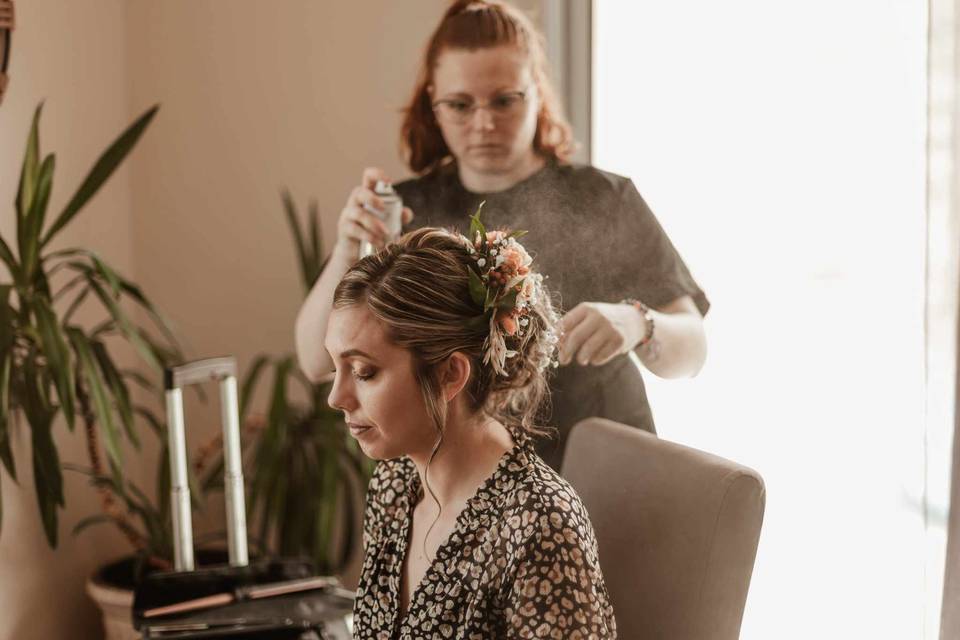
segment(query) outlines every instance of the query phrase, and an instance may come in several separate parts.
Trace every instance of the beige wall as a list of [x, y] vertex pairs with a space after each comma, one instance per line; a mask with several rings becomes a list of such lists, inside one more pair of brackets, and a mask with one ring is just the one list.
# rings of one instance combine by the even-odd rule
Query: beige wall
[[[65, 242], [92, 247], [139, 283], [176, 324], [191, 357], [234, 353], [243, 367], [259, 352], [281, 353], [293, 349], [292, 324], [302, 296], [293, 251], [277, 193], [287, 184], [302, 206], [310, 196], [319, 199], [325, 237], [332, 238], [337, 214], [364, 166], [377, 164], [399, 179], [404, 173], [397, 151], [398, 110], [406, 99], [425, 39], [446, 4], [445, 0], [320, 2], [287, 0], [277, 3], [201, 0], [101, 0], [95, 4], [55, 0], [18, 0], [10, 88], [0, 111], [0, 203], [0, 231], [8, 238], [14, 233], [13, 203], [21, 155], [35, 102], [46, 99], [42, 146], [59, 154], [52, 209], [61, 208], [96, 157], [121, 129], [151, 104], [160, 102], [161, 111], [129, 161], [65, 235]], [[54, 553], [45, 548], [32, 492], [28, 442], [17, 444], [22, 484], [17, 488], [1, 470], [5, 521], [0, 542], [0, 638], [95, 638], [99, 633], [95, 611], [82, 593], [82, 580], [97, 566], [126, 552], [121, 539], [109, 529], [95, 529], [75, 539], [68, 534], [79, 519], [96, 511], [96, 502], [84, 482], [68, 475], [66, 512], [61, 519], [61, 547]], [[216, 429], [216, 409], [188, 405], [187, 423], [195, 443]], [[83, 464], [82, 442], [60, 426], [57, 440], [66, 460]], [[154, 471], [152, 456], [129, 465], [148, 487]], [[536, 9], [540, 0], [526, 0], [519, 5]]]

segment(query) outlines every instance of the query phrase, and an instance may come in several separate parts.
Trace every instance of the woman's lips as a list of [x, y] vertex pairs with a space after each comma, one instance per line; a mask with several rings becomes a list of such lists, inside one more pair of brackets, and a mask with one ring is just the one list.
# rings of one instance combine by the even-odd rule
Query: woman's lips
[[373, 427], [369, 425], [365, 425], [354, 423], [347, 423], [350, 432], [353, 437], [358, 437], [372, 428]]
[[469, 150], [473, 152], [486, 153], [496, 153], [503, 152], [505, 148], [503, 145], [495, 144], [476, 144], [470, 146]]

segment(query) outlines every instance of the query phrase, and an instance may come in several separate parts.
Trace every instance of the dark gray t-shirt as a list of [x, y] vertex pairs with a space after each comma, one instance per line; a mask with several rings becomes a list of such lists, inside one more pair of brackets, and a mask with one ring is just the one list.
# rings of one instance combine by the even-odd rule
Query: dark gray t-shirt
[[[453, 163], [422, 177], [402, 182], [394, 186], [416, 217], [406, 230], [427, 226], [454, 228], [465, 234], [469, 228], [469, 217], [484, 200], [482, 219], [488, 229], [507, 228], [530, 231], [521, 241], [534, 258], [534, 267], [547, 278], [546, 283], [561, 311], [567, 312], [582, 302], [617, 302], [625, 298], [637, 298], [652, 307], [659, 307], [685, 295], [690, 295], [704, 315], [710, 304], [631, 180], [589, 166], [551, 164], [505, 191], [487, 194], [471, 193], [462, 184]], [[536, 444], [539, 453], [554, 469], [559, 469], [568, 430], [578, 421], [589, 416], [599, 416], [656, 432], [639, 369], [625, 354], [601, 367], [581, 367], [575, 364], [559, 368], [551, 383], [551, 407], [548, 424], [558, 429], [558, 438]]]

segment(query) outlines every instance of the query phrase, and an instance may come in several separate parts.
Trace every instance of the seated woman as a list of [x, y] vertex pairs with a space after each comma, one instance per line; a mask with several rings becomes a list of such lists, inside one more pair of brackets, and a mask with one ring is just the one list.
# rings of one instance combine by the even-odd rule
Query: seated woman
[[329, 404], [343, 412], [351, 433], [367, 456], [380, 461], [369, 484], [364, 524], [364, 559], [354, 614], [355, 638], [420, 640], [427, 638], [616, 638], [615, 621], [598, 560], [596, 540], [586, 510], [571, 487], [534, 453], [530, 436], [544, 431], [533, 423], [547, 387], [545, 376], [555, 359], [557, 319], [541, 277], [530, 268], [531, 259], [516, 239], [501, 231], [487, 233], [475, 215], [470, 240], [454, 232], [429, 227], [415, 231], [352, 266], [337, 286], [324, 344], [337, 368]]

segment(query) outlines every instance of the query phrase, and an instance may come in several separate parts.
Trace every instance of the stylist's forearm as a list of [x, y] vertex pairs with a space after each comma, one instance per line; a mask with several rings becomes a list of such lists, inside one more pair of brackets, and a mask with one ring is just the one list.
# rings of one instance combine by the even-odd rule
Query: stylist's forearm
[[307, 297], [298, 314], [295, 327], [295, 340], [297, 354], [300, 366], [307, 378], [314, 382], [318, 381], [324, 374], [332, 368], [332, 362], [324, 347], [326, 329], [331, 310], [334, 290], [342, 277], [354, 261], [349, 253], [349, 245], [341, 247], [337, 245], [325, 268]]
[[653, 315], [655, 323], [654, 335], [650, 343], [635, 350], [646, 368], [661, 378], [670, 378], [693, 377], [701, 370], [706, 358], [707, 349], [702, 317], [695, 313], [686, 312], [678, 313], [664, 313], [654, 311]]

